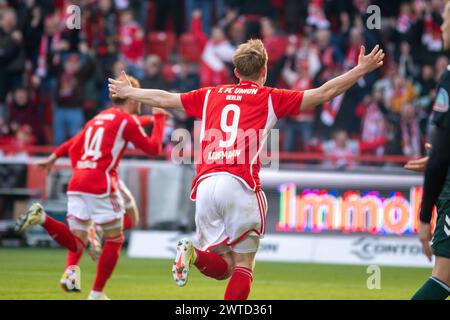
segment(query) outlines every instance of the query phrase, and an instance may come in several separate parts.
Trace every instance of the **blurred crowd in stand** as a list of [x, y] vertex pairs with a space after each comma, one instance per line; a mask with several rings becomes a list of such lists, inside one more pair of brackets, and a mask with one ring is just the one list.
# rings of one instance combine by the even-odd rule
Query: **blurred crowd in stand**
[[[0, 0], [0, 157], [17, 152], [30, 145], [57, 145], [76, 134], [86, 121], [101, 110], [110, 106], [106, 78], [117, 76], [122, 69], [139, 79], [142, 87], [184, 92], [204, 86], [212, 86], [235, 81], [231, 61], [235, 47], [251, 38], [262, 38], [269, 55], [269, 74], [266, 85], [297, 90], [303, 90], [315, 87], [355, 66], [361, 45], [370, 50], [379, 42], [387, 53], [384, 67], [366, 76], [344, 94], [312, 111], [285, 120], [279, 124], [282, 150], [288, 152], [310, 152], [339, 155], [401, 155], [415, 157], [424, 153], [424, 143], [427, 137], [428, 119], [436, 93], [436, 85], [449, 63], [447, 56], [443, 54], [440, 26], [444, 0], [379, 1], [359, 0], [257, 0], [157, 0], [149, 1], [127, 0], [10, 0]], [[183, 127], [192, 130], [194, 121], [177, 112], [169, 128]], [[381, 29], [372, 28], [371, 17], [375, 11], [368, 9], [372, 5], [378, 6], [381, 16], [379, 20]], [[74, 16], [73, 5], [80, 7], [80, 28], [71, 29]], [[170, 128], [167, 133], [166, 144], [170, 149]], [[337, 166], [348, 165], [349, 161], [331, 163]]]

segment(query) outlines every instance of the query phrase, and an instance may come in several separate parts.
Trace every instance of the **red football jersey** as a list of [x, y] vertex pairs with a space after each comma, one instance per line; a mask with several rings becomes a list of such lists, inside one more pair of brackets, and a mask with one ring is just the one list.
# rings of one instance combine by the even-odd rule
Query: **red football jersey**
[[259, 171], [260, 167], [259, 154], [269, 132], [281, 117], [298, 115], [303, 97], [303, 91], [296, 91], [263, 87], [249, 81], [242, 81], [238, 84], [204, 88], [181, 94], [181, 101], [188, 115], [202, 119], [202, 126], [200, 136], [201, 158], [197, 166], [197, 174], [192, 184], [191, 198], [195, 200], [197, 184], [204, 178], [219, 173], [231, 174], [241, 181], [247, 187], [252, 190], [260, 189]]
[[[82, 135], [83, 131], [80, 131], [78, 134], [66, 141], [55, 149], [54, 154], [59, 158], [68, 155], [69, 150], [73, 143]], [[133, 115], [139, 121], [140, 125], [144, 127], [148, 126], [154, 122], [154, 116], [152, 115], [145, 115], [137, 116]]]
[[154, 116], [155, 120], [151, 137], [146, 135], [136, 117], [123, 111], [119, 108], [115, 107], [103, 111], [88, 122], [79, 134], [61, 146], [61, 150], [57, 150], [56, 155], [68, 147], [73, 172], [68, 187], [68, 194], [88, 194], [98, 196], [105, 196], [116, 191], [118, 178], [117, 173], [117, 167], [129, 142], [149, 155], [155, 155], [161, 153], [164, 124], [164, 115], [160, 114]]

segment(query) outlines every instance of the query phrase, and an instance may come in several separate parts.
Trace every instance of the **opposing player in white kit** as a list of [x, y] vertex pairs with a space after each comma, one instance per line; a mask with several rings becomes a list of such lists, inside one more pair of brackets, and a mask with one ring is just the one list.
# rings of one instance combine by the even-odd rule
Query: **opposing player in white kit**
[[298, 115], [303, 110], [312, 108], [341, 94], [347, 90], [366, 74], [383, 65], [384, 52], [377, 45], [370, 54], [365, 55], [365, 48], [361, 47], [358, 64], [355, 68], [315, 89], [303, 91], [281, 90], [264, 86], [267, 74], [267, 54], [261, 40], [251, 40], [239, 46], [233, 57], [236, 77], [241, 81], [237, 84], [205, 88], [181, 94], [158, 90], [133, 88], [124, 80], [109, 79], [110, 93], [119, 97], [133, 99], [156, 107], [184, 109], [187, 114], [202, 119], [202, 127], [200, 136], [201, 146], [201, 160], [197, 167], [197, 174], [193, 182], [191, 198], [196, 201], [196, 222], [198, 242], [201, 249], [195, 248], [191, 240], [184, 239], [178, 242], [176, 259], [172, 270], [175, 281], [179, 286], [184, 286], [188, 279], [190, 266], [192, 262], [204, 275], [220, 280], [230, 278], [225, 294], [225, 300], [246, 300], [250, 292], [256, 253], [265, 230], [265, 218], [267, 207], [267, 201], [260, 186], [259, 173], [260, 166], [259, 154], [269, 132], [278, 120], [286, 116]]

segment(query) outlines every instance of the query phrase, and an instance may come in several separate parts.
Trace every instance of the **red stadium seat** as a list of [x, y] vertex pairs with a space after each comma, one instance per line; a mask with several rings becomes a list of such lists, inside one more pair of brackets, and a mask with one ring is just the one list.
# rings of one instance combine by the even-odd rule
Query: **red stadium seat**
[[172, 32], [150, 32], [147, 38], [147, 50], [148, 54], [155, 54], [159, 56], [163, 62], [167, 62], [171, 52], [173, 51], [176, 43], [176, 35]]
[[203, 44], [196, 36], [191, 33], [183, 33], [180, 38], [179, 54], [183, 58], [188, 60], [192, 62], [199, 62], [200, 60], [203, 49]]

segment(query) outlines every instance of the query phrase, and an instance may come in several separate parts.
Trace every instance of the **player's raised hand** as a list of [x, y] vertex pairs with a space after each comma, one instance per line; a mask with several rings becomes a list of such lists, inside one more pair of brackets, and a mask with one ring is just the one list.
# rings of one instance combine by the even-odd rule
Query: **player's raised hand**
[[127, 96], [127, 89], [131, 88], [132, 86], [125, 72], [123, 70], [120, 75], [117, 79], [108, 78], [109, 85], [108, 86], [110, 94], [114, 97], [121, 98], [126, 98]]
[[425, 223], [421, 222], [419, 232], [419, 238], [422, 244], [423, 253], [426, 255], [430, 262], [432, 260], [433, 252], [430, 243], [432, 235], [431, 229], [431, 225], [429, 223]]
[[358, 66], [362, 69], [365, 74], [369, 73], [382, 66], [383, 64], [383, 60], [385, 56], [385, 54], [378, 44], [373, 48], [373, 50], [367, 55], [365, 55], [365, 47], [361, 46], [358, 62]]

